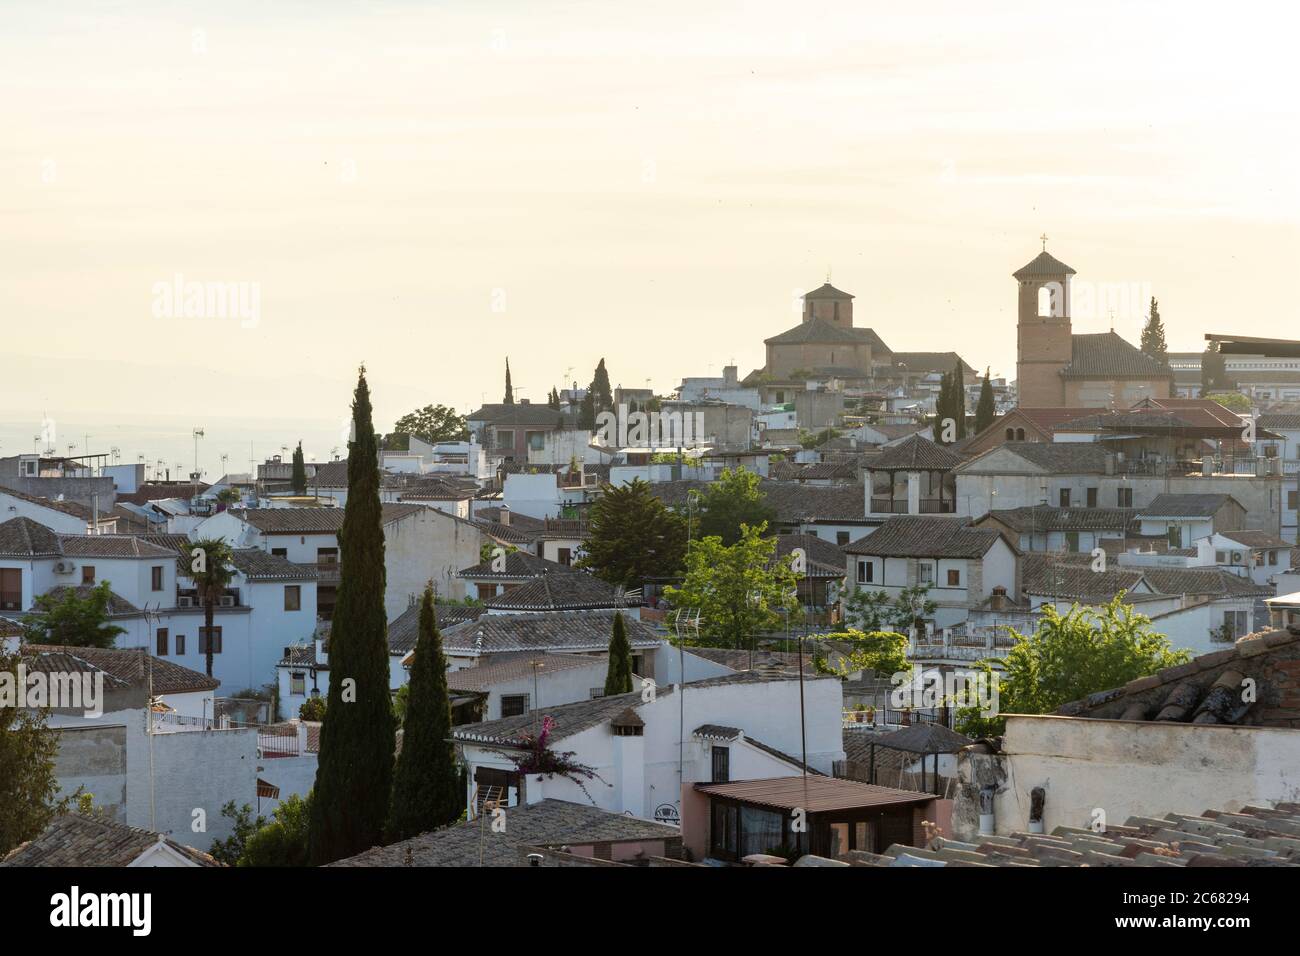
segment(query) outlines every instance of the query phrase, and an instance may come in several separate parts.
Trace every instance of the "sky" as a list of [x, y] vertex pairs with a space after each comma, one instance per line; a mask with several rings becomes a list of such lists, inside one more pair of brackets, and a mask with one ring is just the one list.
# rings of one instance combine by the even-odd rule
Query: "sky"
[[[956, 350], [974, 367], [1014, 376], [1015, 270], [1046, 247], [1077, 270], [1075, 332], [1115, 330], [1136, 342], [1150, 295], [1157, 296], [1172, 350], [1200, 350], [1206, 331], [1297, 336], [1295, 311], [1286, 295], [1300, 254], [1295, 16], [1285, 5], [1127, 4], [805, 2], [579, 3], [502, 0], [399, 2], [48, 3], [0, 2], [0, 318], [0, 456], [30, 449], [43, 416], [62, 424], [60, 443], [121, 444], [124, 459], [177, 460], [202, 426], [204, 470], [303, 439], [320, 456], [337, 444], [359, 362], [367, 364], [379, 428], [426, 402], [467, 410], [501, 397], [507, 355], [518, 397], [542, 402], [551, 387], [588, 379], [603, 356], [614, 384], [670, 390], [686, 375], [714, 375], [734, 360], [743, 375], [763, 363], [763, 339], [796, 324], [798, 295], [826, 280], [855, 295], [855, 318], [897, 351]], [[192, 312], [168, 293], [179, 283], [234, 290], [244, 309], [223, 315], [215, 296]], [[1084, 283], [1106, 304], [1078, 315]]]

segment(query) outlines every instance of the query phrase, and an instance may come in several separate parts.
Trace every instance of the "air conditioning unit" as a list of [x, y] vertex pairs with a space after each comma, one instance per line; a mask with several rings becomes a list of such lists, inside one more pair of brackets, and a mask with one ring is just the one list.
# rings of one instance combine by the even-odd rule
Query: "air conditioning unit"
[[194, 598], [189, 596], [179, 596], [177, 599], [177, 608], [191, 608], [195, 606]]
[[234, 596], [228, 595], [222, 595], [220, 598], [220, 606], [224, 608], [236, 607], [236, 600]]
[[70, 561], [58, 561], [54, 566], [55, 573], [62, 574], [69, 574], [75, 572], [75, 564]]

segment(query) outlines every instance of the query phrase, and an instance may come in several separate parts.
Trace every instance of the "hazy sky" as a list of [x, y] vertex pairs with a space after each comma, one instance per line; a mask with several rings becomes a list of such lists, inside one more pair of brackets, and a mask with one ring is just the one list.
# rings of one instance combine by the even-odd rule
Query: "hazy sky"
[[[45, 412], [64, 421], [233, 420], [272, 430], [278, 418], [315, 421], [328, 433], [344, 415], [356, 363], [368, 363], [381, 428], [415, 404], [499, 401], [506, 354], [522, 397], [538, 401], [569, 375], [585, 383], [603, 355], [614, 383], [670, 389], [685, 375], [715, 374], [733, 358], [745, 373], [763, 362], [762, 339], [795, 324], [795, 295], [826, 279], [856, 295], [856, 317], [897, 350], [956, 349], [975, 366], [1014, 375], [1014, 270], [1039, 252], [1038, 235], [1087, 282], [1119, 284], [1158, 296], [1173, 349], [1199, 349], [1206, 330], [1300, 336], [1289, 295], [1299, 253], [1294, 30], [1287, 7], [1109, 3], [938, 4], [844, 3], [379, 2], [61, 3], [0, 3], [0, 310], [5, 328], [0, 400], [6, 422]], [[245, 283], [261, 297], [257, 321], [155, 315], [155, 284], [184, 281]], [[1110, 323], [1104, 307], [1075, 321], [1075, 331], [1103, 331]], [[1115, 316], [1116, 330], [1137, 341], [1137, 304]]]

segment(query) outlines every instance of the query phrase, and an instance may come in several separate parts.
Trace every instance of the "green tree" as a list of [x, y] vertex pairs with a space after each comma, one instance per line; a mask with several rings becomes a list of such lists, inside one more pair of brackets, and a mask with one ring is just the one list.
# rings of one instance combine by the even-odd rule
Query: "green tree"
[[395, 723], [391, 708], [385, 605], [385, 547], [379, 489], [378, 453], [373, 430], [370, 394], [362, 366], [353, 403], [354, 440], [349, 443], [347, 502], [339, 536], [341, 573], [330, 637], [330, 683], [310, 819], [310, 860], [318, 866], [363, 851], [381, 842], [390, 804], [395, 744]]
[[595, 370], [589, 391], [594, 393], [594, 405], [597, 413], [612, 409], [613, 405], [612, 393], [609, 376], [605, 365], [605, 361], [602, 356]]
[[1237, 412], [1249, 413], [1252, 409], [1252, 403], [1249, 397], [1239, 392], [1217, 392], [1204, 396], [1231, 410]]
[[404, 716], [402, 749], [397, 761], [388, 831], [390, 841], [397, 841], [447, 825], [459, 818], [464, 802], [451, 741], [451, 708], [447, 682], [447, 665], [436, 623], [433, 587], [426, 585], [419, 616], [419, 631], [409, 683], [410, 689]]
[[1150, 301], [1149, 316], [1141, 334], [1140, 349], [1144, 354], [1156, 359], [1163, 364], [1167, 364], [1167, 345], [1164, 327], [1158, 309], [1158, 302], [1153, 296]]
[[309, 696], [300, 707], [299, 719], [304, 721], [315, 722], [323, 721], [326, 708], [326, 698], [319, 696]]
[[640, 588], [647, 579], [676, 576], [680, 571], [685, 560], [687, 533], [686, 522], [681, 516], [668, 509], [651, 493], [649, 484], [635, 478], [631, 483], [615, 488], [607, 485], [589, 510], [587, 536], [582, 545], [583, 554], [576, 567], [593, 571], [596, 576], [609, 583], [631, 589]]
[[986, 368], [986, 373], [982, 384], [975, 417], [974, 432], [978, 434], [991, 425], [995, 419], [996, 415], [995, 401], [991, 383], [991, 370]]
[[859, 671], [871, 671], [880, 676], [888, 676], [909, 670], [910, 666], [907, 656], [908, 638], [904, 635], [896, 632], [880, 631], [864, 632], [852, 629], [827, 635], [827, 640], [850, 644], [850, 650], [832, 667], [819, 662], [819, 669], [844, 677]]
[[703, 537], [718, 536], [727, 547], [741, 539], [743, 526], [765, 526], [776, 520], [776, 511], [766, 503], [764, 494], [760, 489], [759, 475], [740, 468], [724, 470], [716, 481], [709, 484], [700, 497], [699, 533]]
[[301, 867], [309, 865], [308, 841], [313, 795], [310, 791], [305, 798], [294, 794], [282, 801], [272, 812], [272, 819], [247, 837], [244, 851], [236, 865], [243, 867]]
[[503, 404], [514, 405], [513, 391], [508, 356], [505, 363], [505, 388]]
[[1201, 370], [1201, 392], [1203, 396], [1216, 391], [1231, 392], [1237, 389], [1237, 383], [1228, 376], [1224, 357], [1217, 341], [1211, 341], [1202, 355]]
[[304, 455], [300, 440], [292, 456], [292, 488], [295, 495], [302, 496], [307, 494], [307, 479]]
[[227, 486], [217, 493], [216, 498], [218, 503], [227, 507], [239, 504], [242, 500], [243, 494], [240, 489], [232, 486]]
[[734, 648], [745, 648], [757, 633], [777, 628], [784, 620], [784, 612], [797, 608], [795, 575], [786, 561], [773, 561], [776, 539], [762, 537], [765, 526], [743, 527], [741, 538], [729, 547], [717, 535], [691, 541], [686, 560], [686, 574], [681, 588], [666, 588], [666, 595], [678, 608], [698, 610], [700, 619], [700, 642], [705, 645]]
[[[58, 798], [59, 785], [55, 772], [54, 761], [59, 749], [57, 732], [47, 726], [47, 712], [18, 708], [16, 699], [6, 700], [7, 695], [0, 694], [0, 859], [16, 846], [40, 834], [55, 815], [67, 811], [72, 797]], [[0, 680], [13, 687], [17, 687], [19, 655], [5, 655], [0, 641]]]
[[937, 608], [937, 603], [928, 597], [931, 587], [928, 583], [903, 588], [896, 597], [890, 612], [889, 622], [894, 628], [905, 631], [914, 627], [919, 630], [924, 627], [927, 619], [933, 615]]
[[594, 393], [592, 389], [588, 389], [581, 400], [577, 423], [577, 429], [585, 431], [594, 432], [596, 428], [596, 422], [597, 412]]
[[553, 388], [548, 397], [548, 406], [553, 409], [558, 411], [561, 407], [561, 403], [558, 389]]
[[958, 357], [951, 378], [951, 389], [949, 415], [955, 419], [956, 427], [956, 436], [959, 441], [967, 436], [966, 405], [966, 395], [964, 383], [964, 373], [962, 360]]
[[237, 806], [233, 800], [226, 803], [221, 809], [221, 815], [231, 820], [233, 825], [232, 834], [224, 839], [214, 841], [209, 849], [210, 855], [228, 866], [237, 866], [244, 855], [248, 840], [262, 827], [266, 825], [266, 818], [259, 815], [254, 818], [252, 804]]
[[105, 580], [87, 591], [84, 596], [76, 588], [62, 587], [36, 597], [32, 609], [22, 618], [23, 640], [27, 643], [65, 645], [83, 647], [110, 648], [114, 646], [116, 637], [126, 632], [125, 628], [109, 623], [112, 595], [110, 582]]
[[[1011, 631], [1017, 642], [1003, 660], [997, 699], [998, 714], [982, 716], [974, 706], [958, 709], [958, 730], [972, 736], [1000, 735], [1006, 727], [1002, 714], [1047, 714], [1068, 703], [1188, 661], [1188, 652], [1172, 650], [1167, 639], [1152, 628], [1150, 619], [1123, 603], [1124, 592], [1118, 593], [1111, 602], [1097, 610], [1076, 605], [1063, 615], [1051, 604], [1044, 605], [1042, 617], [1033, 633], [1026, 635]], [[991, 676], [991, 665], [985, 661], [982, 667]]]
[[890, 611], [890, 599], [888, 593], [882, 590], [873, 590], [865, 588], [857, 588], [844, 600], [844, 609], [845, 623], [853, 630], [864, 632], [880, 632], [888, 623], [892, 623], [892, 615]]
[[631, 692], [633, 688], [631, 650], [622, 613], [618, 611], [614, 617], [609, 647], [607, 675], [604, 687], [604, 696], [612, 696]]
[[936, 443], [944, 444], [944, 421], [951, 417], [951, 397], [952, 385], [949, 373], [942, 373], [939, 395], [936, 400], [935, 409], [935, 416], [932, 427], [933, 439]]
[[207, 677], [213, 675], [214, 634], [214, 620], [215, 608], [234, 577], [233, 558], [229, 547], [223, 539], [203, 539], [194, 542], [190, 547], [190, 576], [195, 585], [204, 609], [205, 626], [200, 638], [200, 644], [205, 655]]
[[450, 407], [439, 404], [431, 404], [398, 418], [392, 433], [385, 437], [385, 449], [390, 450], [404, 450], [409, 447], [408, 436], [413, 436], [432, 444], [443, 442], [468, 440], [469, 434], [467, 421]]

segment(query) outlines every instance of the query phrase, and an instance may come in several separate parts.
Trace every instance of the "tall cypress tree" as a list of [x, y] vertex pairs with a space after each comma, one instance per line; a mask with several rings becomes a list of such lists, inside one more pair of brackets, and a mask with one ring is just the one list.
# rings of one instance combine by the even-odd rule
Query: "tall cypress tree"
[[505, 390], [503, 403], [510, 405], [514, 404], [512, 384], [509, 364], [507, 356], [505, 364]]
[[604, 690], [606, 696], [628, 693], [632, 691], [632, 668], [630, 643], [627, 636], [625, 622], [621, 612], [615, 612], [609, 650], [607, 675]]
[[301, 440], [293, 453], [292, 464], [292, 474], [291, 478], [294, 495], [302, 496], [307, 493], [307, 476], [306, 476], [304, 455]]
[[996, 416], [996, 410], [994, 396], [991, 384], [991, 369], [986, 368], [986, 373], [982, 385], [976, 411], [974, 428], [975, 434], [979, 434], [993, 423]]
[[936, 400], [935, 411], [935, 418], [933, 424], [933, 440], [937, 443], [944, 443], [943, 435], [945, 418], [950, 417], [951, 397], [951, 377], [949, 373], [942, 373], [939, 395]]
[[594, 398], [595, 409], [597, 413], [612, 409], [613, 401], [610, 381], [603, 356], [599, 362], [594, 374], [590, 389], [595, 393]]
[[347, 503], [339, 535], [341, 574], [329, 642], [330, 682], [327, 709], [322, 729], [308, 840], [309, 858], [317, 866], [357, 853], [381, 843], [390, 803], [395, 744], [395, 723], [391, 706], [385, 605], [385, 553], [376, 438], [373, 427], [370, 395], [362, 366], [353, 402], [353, 437], [349, 443]]
[[1164, 328], [1158, 309], [1158, 301], [1152, 296], [1148, 320], [1141, 333], [1140, 350], [1155, 359], [1167, 365], [1167, 345]]
[[425, 589], [419, 615], [419, 628], [410, 680], [409, 698], [403, 730], [403, 741], [394, 776], [392, 807], [388, 828], [390, 841], [397, 841], [444, 826], [456, 820], [464, 806], [464, 798], [455, 764], [454, 748], [450, 741], [452, 723], [447, 681], [447, 666], [436, 621], [433, 589], [430, 583]]
[[950, 414], [955, 420], [956, 426], [956, 437], [959, 441], [967, 436], [966, 407], [966, 397], [964, 381], [963, 361], [958, 357], [952, 377], [952, 388]]

